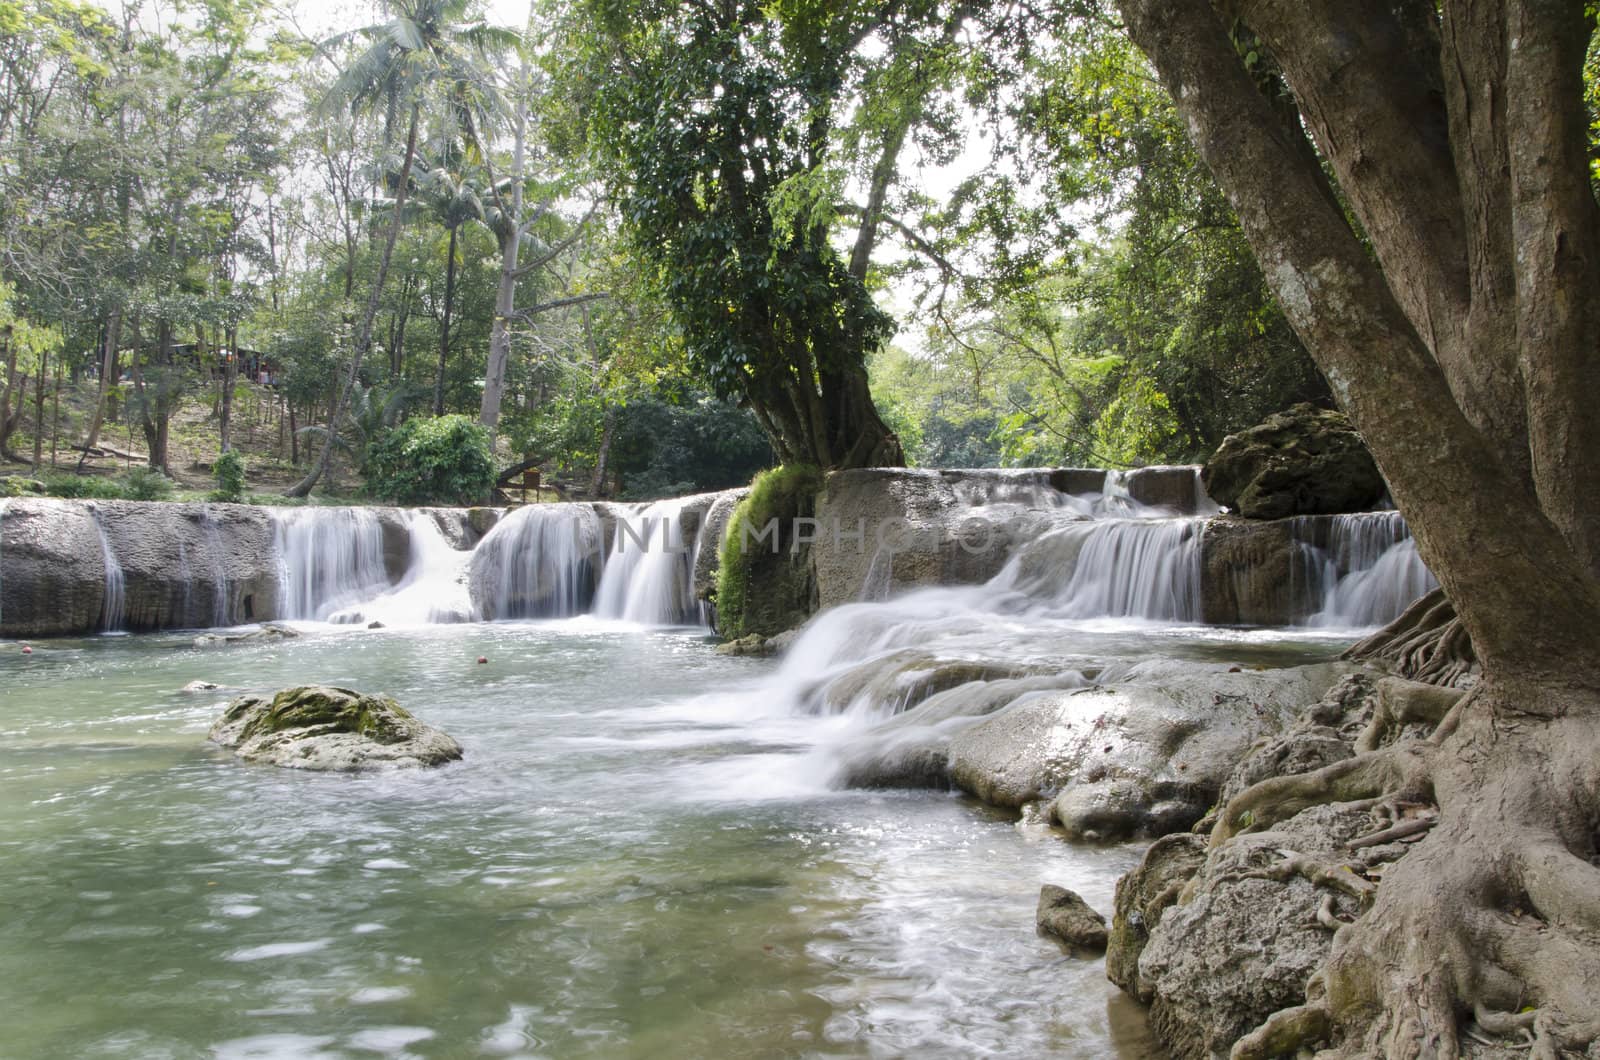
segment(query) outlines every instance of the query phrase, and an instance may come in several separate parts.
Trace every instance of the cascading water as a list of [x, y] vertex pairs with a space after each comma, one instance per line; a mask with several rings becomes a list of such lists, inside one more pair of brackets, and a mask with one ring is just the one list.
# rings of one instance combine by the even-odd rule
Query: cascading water
[[333, 614], [329, 619], [334, 622], [361, 623], [378, 622], [385, 626], [399, 627], [472, 621], [476, 616], [467, 585], [467, 569], [472, 554], [454, 549], [445, 538], [434, 519], [426, 512], [406, 510], [400, 513], [406, 525], [409, 544], [409, 557], [406, 574], [392, 589], [376, 598]]
[[1201, 621], [1201, 571], [1200, 542], [1203, 520], [1189, 519], [1111, 519], [1072, 523], [1023, 546], [991, 585], [1018, 591], [1060, 616], [1070, 618], [1129, 618], [1188, 623]]
[[105, 574], [99, 627], [103, 631], [118, 631], [123, 627], [125, 616], [125, 576], [105, 529], [102, 513], [98, 506], [92, 506], [91, 511], [101, 550]]
[[1354, 628], [1376, 626], [1392, 621], [1414, 600], [1438, 585], [1423, 563], [1403, 518], [1395, 510], [1328, 517], [1325, 544], [1314, 544], [1318, 524], [1312, 519], [1297, 519], [1294, 533], [1303, 555], [1302, 566], [1310, 598], [1319, 604], [1305, 624], [1322, 628]]
[[593, 597], [601, 537], [599, 518], [587, 504], [526, 505], [511, 512], [490, 531], [471, 556], [471, 591], [479, 615], [485, 619], [573, 617], [586, 611]]
[[280, 567], [280, 611], [284, 618], [325, 621], [337, 612], [383, 593], [390, 585], [384, 558], [383, 528], [375, 512], [358, 508], [302, 508], [272, 512]]
[[686, 499], [657, 501], [618, 519], [611, 551], [606, 560], [595, 599], [595, 612], [598, 616], [649, 625], [707, 625], [704, 605], [693, 597], [693, 572], [699, 538], [698, 527], [688, 541], [680, 521]]

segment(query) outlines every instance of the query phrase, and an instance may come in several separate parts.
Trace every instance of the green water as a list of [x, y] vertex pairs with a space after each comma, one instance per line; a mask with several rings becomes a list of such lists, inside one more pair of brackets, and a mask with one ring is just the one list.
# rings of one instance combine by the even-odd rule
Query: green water
[[[771, 663], [719, 657], [694, 633], [618, 631], [584, 622], [314, 634], [286, 644], [197, 649], [182, 635], [40, 643], [31, 657], [0, 643], [0, 1056], [9, 1057], [590, 1057], [971, 1056], [1147, 1057], [1154, 1054], [1136, 1009], [1104, 980], [1101, 962], [1073, 958], [1032, 930], [1039, 884], [1062, 883], [1108, 912], [1115, 878], [1137, 860], [1141, 847], [1076, 848], [953, 794], [829, 791], [827, 742], [847, 737], [851, 719], [796, 716], [771, 693]], [[321, 681], [386, 692], [463, 743], [465, 761], [434, 772], [367, 776], [315, 775], [242, 764], [204, 742], [225, 694], [180, 694], [196, 678], [248, 689]]]

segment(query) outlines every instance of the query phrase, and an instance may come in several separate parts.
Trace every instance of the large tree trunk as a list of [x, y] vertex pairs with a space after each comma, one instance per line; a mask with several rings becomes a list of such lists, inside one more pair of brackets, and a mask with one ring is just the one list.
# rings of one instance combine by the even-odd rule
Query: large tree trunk
[[327, 471], [337, 436], [338, 422], [344, 412], [357, 380], [362, 362], [370, 348], [375, 323], [395, 246], [404, 221], [404, 206], [408, 194], [410, 174], [414, 163], [420, 116], [420, 104], [414, 103], [411, 110], [404, 161], [397, 181], [392, 223], [379, 260], [379, 266], [360, 327], [348, 370], [330, 410], [326, 432], [317, 459], [307, 475], [284, 493], [285, 497], [303, 497], [308, 495]]
[[526, 116], [523, 105], [518, 101], [513, 128], [513, 151], [509, 179], [511, 187], [510, 203], [499, 234], [501, 261], [484, 388], [480, 406], [480, 422], [493, 431], [497, 426], [504, 394], [505, 381], [510, 359], [511, 325], [515, 307], [516, 286], [520, 273], [520, 249], [524, 234], [523, 193], [526, 146]]
[[[1285, 122], [1244, 65], [1223, 16], [1206, 0], [1119, 0], [1132, 36], [1153, 62], [1203, 157], [1231, 201], [1284, 311], [1370, 447], [1484, 667], [1481, 684], [1428, 741], [1399, 744], [1305, 777], [1266, 782], [1226, 807], [1213, 842], [1319, 801], [1405, 796], [1438, 803], [1441, 824], [1383, 878], [1369, 913], [1336, 934], [1332, 961], [1312, 985], [1305, 1008], [1282, 1013], [1237, 1046], [1235, 1056], [1266, 1057], [1330, 1039], [1343, 1056], [1457, 1056], [1463, 1015], [1491, 1034], [1526, 1027], [1541, 1058], [1586, 1047], [1600, 1035], [1600, 869], [1595, 868], [1600, 805], [1600, 408], [1590, 395], [1600, 346], [1600, 217], [1589, 182], [1581, 71], [1592, 30], [1582, 4], [1537, 0], [1425, 3], [1244, 0], [1226, 10], [1261, 38], [1300, 109]], [[1350, 226], [1301, 130], [1309, 130], [1368, 244]]]

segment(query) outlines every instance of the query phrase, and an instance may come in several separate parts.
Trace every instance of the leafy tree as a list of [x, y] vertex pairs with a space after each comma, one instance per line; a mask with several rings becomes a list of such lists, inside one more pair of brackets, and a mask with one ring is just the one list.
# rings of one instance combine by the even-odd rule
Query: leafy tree
[[494, 485], [496, 474], [492, 453], [492, 438], [488, 429], [461, 414], [410, 419], [378, 441], [367, 455], [367, 487], [374, 496], [396, 503], [410, 505], [429, 504], [468, 505], [485, 503]]
[[[661, 285], [695, 368], [718, 394], [747, 400], [783, 461], [839, 467], [902, 463], [900, 446], [876, 412], [869, 390], [864, 358], [890, 335], [891, 321], [874, 303], [865, 281], [882, 203], [868, 203], [860, 236], [848, 262], [832, 243], [841, 175], [836, 138], [848, 90], [860, 87], [863, 40], [916, 26], [953, 24], [926, 6], [910, 11], [827, 5], [737, 3], [701, 5], [591, 0], [579, 9], [594, 28], [575, 47], [594, 95], [587, 109], [590, 130], [637, 252]], [[886, 190], [912, 110], [893, 119], [872, 187]]]

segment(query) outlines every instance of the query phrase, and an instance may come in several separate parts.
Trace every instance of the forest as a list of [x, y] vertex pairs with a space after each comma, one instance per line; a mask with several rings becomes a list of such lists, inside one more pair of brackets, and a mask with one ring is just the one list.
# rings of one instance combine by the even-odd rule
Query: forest
[[[536, 3], [500, 24], [466, 1], [400, 0], [343, 23], [261, 2], [87, 4], [58, 0], [6, 0], [0, 11], [0, 455], [62, 495], [162, 496], [211, 488], [216, 461], [249, 483], [223, 495], [328, 493], [381, 500], [487, 500], [486, 468], [532, 467], [568, 495], [636, 499], [738, 485], [780, 458], [832, 466], [1131, 466], [1203, 458], [1229, 433], [1299, 400], [1327, 398], [1326, 386], [1269, 294], [1230, 209], [1185, 139], [1173, 109], [1108, 9], [935, 4], [812, 6]], [[429, 437], [476, 455], [420, 484], [393, 478], [382, 454]], [[815, 437], [806, 400], [857, 406], [829, 414], [848, 438]], [[872, 430], [898, 447], [852, 450]], [[799, 386], [794, 364], [811, 364], [821, 383]]]

